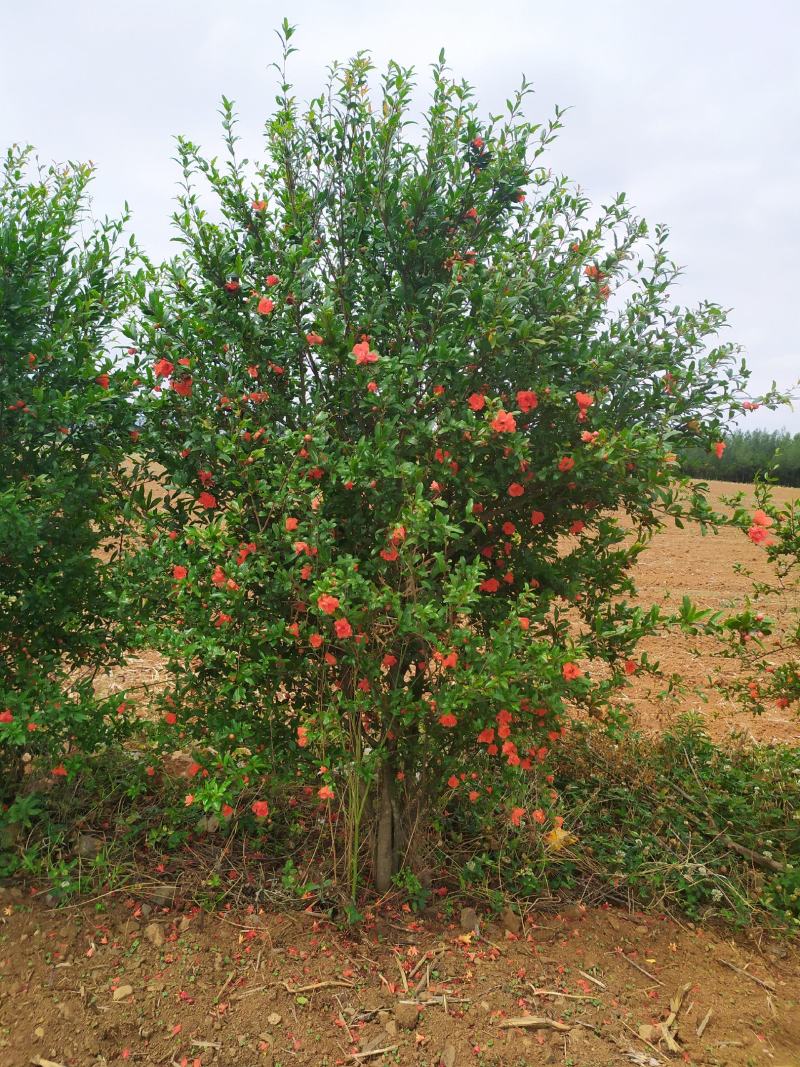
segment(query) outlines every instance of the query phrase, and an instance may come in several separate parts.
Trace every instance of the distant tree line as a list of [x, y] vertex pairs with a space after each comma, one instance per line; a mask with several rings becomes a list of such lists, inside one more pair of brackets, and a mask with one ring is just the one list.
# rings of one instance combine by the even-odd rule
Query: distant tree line
[[695, 477], [710, 478], [739, 482], [750, 482], [758, 472], [770, 471], [782, 485], [800, 487], [800, 433], [791, 434], [785, 430], [778, 431], [752, 430], [736, 432], [726, 438], [726, 448], [721, 458], [717, 459], [714, 453], [701, 448], [691, 449], [684, 455], [682, 467], [685, 472]]

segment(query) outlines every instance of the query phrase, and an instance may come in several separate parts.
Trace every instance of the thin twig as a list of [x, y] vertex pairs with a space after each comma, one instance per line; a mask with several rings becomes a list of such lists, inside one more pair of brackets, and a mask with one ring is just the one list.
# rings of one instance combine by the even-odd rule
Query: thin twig
[[713, 1009], [709, 1008], [707, 1013], [696, 1029], [696, 1033], [699, 1039], [703, 1034], [710, 1020], [712, 1015]]
[[414, 990], [413, 996], [417, 998], [424, 988], [425, 989], [429, 985], [430, 977], [430, 965], [426, 969], [425, 974], [421, 977]]
[[774, 984], [766, 980], [760, 979], [746, 970], [741, 968], [729, 961], [715, 956], [717, 962], [729, 968], [735, 972], [750, 979], [754, 982], [773, 993], [777, 991]]
[[427, 963], [431, 963], [446, 951], [446, 948], [441, 948], [434, 951], [431, 956], [427, 951], [412, 969], [409, 973], [408, 978], [413, 979], [419, 970]]
[[624, 1027], [640, 1041], [642, 1042], [660, 1057], [660, 1062], [664, 1062], [662, 1055], [656, 1047], [625, 1022], [624, 1020], [620, 1019], [620, 1021]]
[[394, 1045], [358, 1053], [351, 1054], [349, 1059], [356, 1061], [398, 1050], [399, 1045]]
[[407, 978], [403, 968], [401, 959], [398, 953], [393, 949], [393, 953], [396, 959], [401, 981], [405, 992], [408, 993], [409, 990]]
[[95, 903], [108, 897], [120, 893], [134, 893], [142, 890], [163, 889], [176, 890], [180, 887], [176, 884], [170, 885], [156, 881], [152, 882], [121, 886], [94, 897], [84, 900], [79, 903], [71, 905], [56, 905], [60, 912], [77, 909]]
[[621, 953], [622, 958], [626, 960], [629, 964], [658, 985], [663, 986], [664, 984], [652, 974], [646, 970], [624, 953]]
[[233, 995], [232, 1000], [238, 1000], [258, 992], [262, 992], [272, 987], [277, 984], [283, 985], [287, 992], [292, 995], [296, 995], [325, 988], [333, 988], [338, 987], [353, 988], [354, 983], [340, 980], [329, 980], [310, 984], [305, 986], [293, 987], [286, 981], [275, 982], [249, 988]]
[[540, 989], [535, 987], [529, 982], [528, 984], [532, 989], [534, 995], [539, 996], [545, 996], [560, 997], [575, 1000], [596, 1000], [598, 995], [576, 995], [554, 990]]
[[552, 1029], [561, 1032], [568, 1032], [572, 1029], [571, 1025], [556, 1021], [546, 1017], [534, 1016], [526, 1016], [502, 1020], [499, 1024], [500, 1028]]
[[220, 1000], [225, 991], [234, 977], [236, 971], [230, 971], [223, 985], [219, 991], [214, 999], [214, 1003], [217, 1004]]

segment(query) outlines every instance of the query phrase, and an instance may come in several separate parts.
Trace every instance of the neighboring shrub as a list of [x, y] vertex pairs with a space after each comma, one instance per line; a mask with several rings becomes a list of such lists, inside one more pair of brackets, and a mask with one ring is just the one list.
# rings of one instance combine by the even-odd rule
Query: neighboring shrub
[[22, 750], [49, 752], [56, 766], [69, 742], [90, 750], [112, 727], [92, 695], [91, 674], [120, 653], [116, 601], [107, 586], [108, 568], [98, 550], [122, 530], [124, 500], [117, 488], [118, 472], [133, 423], [131, 407], [120, 390], [111, 347], [113, 332], [128, 304], [129, 285], [126, 274], [134, 249], [122, 246], [123, 219], [95, 222], [91, 216], [87, 189], [92, 169], [82, 165], [43, 169], [33, 167], [30, 150], [11, 148], [0, 175], [0, 780], [0, 793], [13, 795]]
[[[772, 581], [754, 580], [751, 594], [738, 610], [725, 618], [720, 627], [728, 642], [728, 652], [741, 661], [742, 669], [729, 688], [753, 714], [762, 714], [769, 705], [793, 710], [796, 714], [800, 708], [800, 496], [784, 503], [776, 501], [773, 488], [767, 481], [756, 482], [754, 506], [745, 506], [743, 491], [725, 499], [728, 509], [727, 522], [740, 528], [752, 542], [764, 551], [772, 571]], [[771, 595], [786, 607], [786, 616], [779, 629], [762, 607], [766, 595]], [[737, 564], [738, 570], [748, 573], [743, 565]]]
[[264, 820], [275, 783], [292, 780], [345, 820], [349, 885], [354, 892], [363, 860], [364, 823], [371, 829], [374, 882], [382, 891], [414, 849], [414, 832], [450, 792], [492, 794], [515, 825], [531, 816], [502, 791], [503, 775], [533, 771], [558, 741], [567, 707], [600, 714], [627, 674], [639, 668], [635, 644], [659, 619], [633, 604], [630, 567], [665, 514], [705, 513], [701, 495], [681, 504], [673, 463], [692, 442], [717, 443], [746, 376], [732, 344], [712, 347], [725, 315], [712, 303], [688, 312], [675, 308], [663, 227], [651, 236], [621, 197], [599, 211], [540, 160], [560, 122], [540, 127], [523, 117], [528, 85], [512, 96], [505, 119], [481, 121], [469, 86], [451, 80], [441, 59], [433, 71], [433, 99], [416, 134], [411, 124], [412, 74], [391, 63], [376, 97], [370, 89], [371, 64], [363, 55], [334, 71], [322, 95], [301, 111], [282, 70], [277, 110], [266, 124], [266, 160], [253, 165], [237, 157], [233, 105], [224, 100], [225, 161], [207, 160], [190, 140], [178, 140], [184, 184], [174, 222], [183, 250], [145, 294], [132, 334], [143, 355], [137, 373], [146, 383], [139, 478], [156, 477], [163, 498], [146, 513], [148, 548], [130, 568], [130, 611], [143, 622], [141, 640], [166, 654], [171, 680], [157, 733], [163, 747], [193, 746], [197, 763], [187, 804], [231, 816], [243, 785], [257, 790], [251, 814]]

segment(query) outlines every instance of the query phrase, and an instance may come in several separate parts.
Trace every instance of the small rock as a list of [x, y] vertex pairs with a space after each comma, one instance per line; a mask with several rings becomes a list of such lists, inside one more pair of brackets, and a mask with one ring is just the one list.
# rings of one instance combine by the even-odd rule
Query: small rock
[[158, 885], [149, 890], [148, 894], [150, 898], [157, 906], [166, 907], [170, 906], [173, 902], [174, 896], [174, 889], [170, 886]]
[[583, 918], [585, 911], [578, 905], [571, 905], [561, 909], [560, 914], [565, 921], [577, 921]]
[[118, 931], [123, 940], [128, 940], [138, 936], [140, 928], [138, 922], [129, 916], [122, 919], [117, 925]]
[[456, 1055], [456, 1048], [451, 1044], [446, 1044], [439, 1058], [439, 1063], [438, 1067], [455, 1067]]
[[61, 1018], [67, 1021], [73, 1021], [80, 1012], [80, 1006], [78, 1002], [62, 1001], [57, 1006], [58, 1013]]
[[617, 919], [612, 916], [608, 916], [608, 923], [612, 930], [617, 932], [621, 930], [621, 925]]
[[152, 906], [148, 903], [143, 903], [140, 907], [140, 911], [142, 918], [148, 918], [152, 913]]
[[471, 907], [465, 907], [461, 909], [460, 918], [460, 923], [461, 929], [465, 932], [477, 932], [479, 923], [477, 912]]
[[409, 1030], [415, 1029], [419, 1021], [419, 1006], [411, 1002], [399, 1002], [396, 1006], [394, 1011], [396, 1024], [404, 1029]]
[[94, 859], [102, 851], [103, 845], [102, 840], [92, 835], [86, 834], [80, 834], [77, 839], [76, 846], [76, 853], [80, 858], [89, 859]]
[[384, 1027], [386, 1034], [392, 1037], [396, 1036], [398, 1032], [398, 1028], [397, 1024], [394, 1019], [391, 1019], [385, 1023]]
[[362, 1039], [360, 1048], [362, 1053], [369, 1053], [382, 1047], [385, 1041], [385, 1036], [383, 1033], [373, 1034]]
[[154, 922], [147, 925], [144, 931], [144, 935], [151, 944], [158, 948], [162, 947], [165, 942], [164, 934], [160, 925]]
[[190, 927], [191, 921], [188, 917], [184, 915], [181, 919], [179, 923], [179, 932], [186, 932]]
[[278, 1012], [273, 1012], [268, 1015], [267, 1019], [267, 1023], [271, 1026], [276, 1026], [280, 1024], [282, 1020], [282, 1016]]
[[148, 983], [146, 988], [148, 992], [154, 992], [158, 993], [162, 992], [165, 988], [165, 982], [158, 980], [152, 980]]
[[45, 1033], [44, 1028], [38, 1025], [34, 1030], [34, 1035], [41, 1040], [44, 1039]]
[[113, 995], [113, 1001], [118, 1002], [123, 1000], [132, 995], [134, 991], [131, 985], [125, 984], [126, 985], [121, 985], [114, 990]]
[[502, 923], [506, 931], [515, 934], [519, 934], [522, 929], [522, 922], [520, 917], [509, 905], [503, 910], [501, 918]]
[[645, 924], [640, 924], [635, 927], [636, 932], [640, 934], [646, 934], [649, 932], [649, 928]]

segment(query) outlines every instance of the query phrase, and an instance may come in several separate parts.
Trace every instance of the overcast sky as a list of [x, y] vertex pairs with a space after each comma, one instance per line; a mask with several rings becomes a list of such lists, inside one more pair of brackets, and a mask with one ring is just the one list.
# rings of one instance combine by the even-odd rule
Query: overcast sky
[[[99, 166], [94, 192], [97, 213], [116, 212], [126, 198], [134, 212], [134, 228], [146, 250], [158, 258], [170, 252], [168, 219], [177, 176], [172, 138], [182, 132], [214, 154], [220, 147], [217, 107], [221, 93], [238, 101], [245, 145], [251, 158], [275, 94], [274, 74], [267, 66], [279, 56], [274, 31], [285, 14], [299, 29], [292, 71], [298, 97], [305, 100], [320, 88], [326, 64], [367, 48], [381, 67], [390, 57], [419, 69], [420, 92], [427, 92], [427, 68], [444, 46], [454, 73], [472, 82], [485, 111], [498, 111], [524, 71], [536, 89], [528, 114], [545, 120], [556, 103], [570, 108], [560, 140], [550, 153], [551, 166], [570, 175], [594, 201], [623, 190], [645, 219], [670, 225], [672, 256], [686, 268], [678, 296], [687, 304], [706, 297], [732, 309], [730, 337], [745, 346], [756, 390], [776, 381], [787, 388], [800, 378], [797, 302], [800, 240], [800, 6], [796, 0], [675, 0], [659, 4], [642, 0], [553, 0], [356, 2], [352, 0], [236, 0], [46, 0], [24, 3], [0, 0], [0, 144], [33, 143], [43, 160], [91, 159]], [[800, 429], [800, 408], [750, 416], [745, 425]]]

